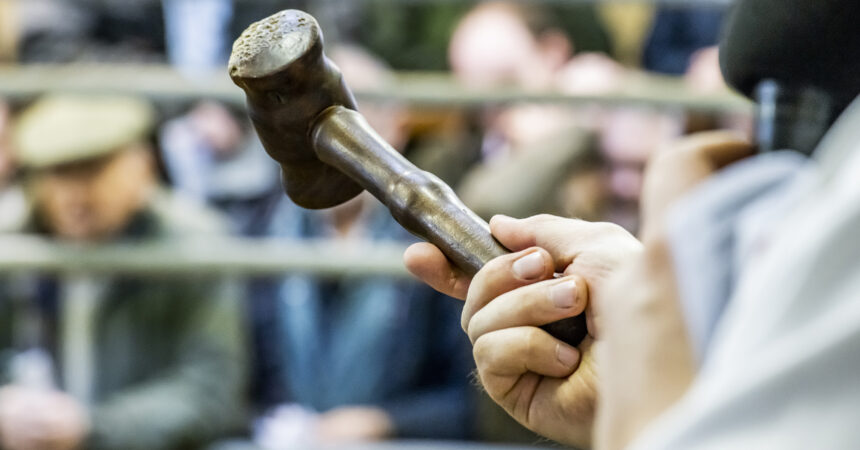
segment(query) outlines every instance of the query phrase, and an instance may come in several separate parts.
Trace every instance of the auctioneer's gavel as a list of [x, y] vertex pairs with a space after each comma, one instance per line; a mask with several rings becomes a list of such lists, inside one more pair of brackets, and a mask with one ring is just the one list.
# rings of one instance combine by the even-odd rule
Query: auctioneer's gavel
[[[281, 165], [285, 189], [290, 198], [300, 206], [315, 209], [331, 207], [347, 201], [366, 189], [389, 208], [394, 218], [409, 231], [439, 247], [454, 264], [469, 275], [474, 275], [486, 262], [509, 252], [491, 236], [488, 224], [466, 207], [446, 184], [433, 175], [415, 167], [382, 139], [356, 110], [355, 102], [338, 69], [323, 53], [323, 39], [319, 26], [313, 17], [300, 11], [286, 10], [251, 25], [234, 44], [229, 66], [230, 77], [246, 93], [249, 113], [267, 153]], [[585, 316], [577, 316], [544, 326], [550, 334], [572, 345], [578, 345], [586, 335]]]

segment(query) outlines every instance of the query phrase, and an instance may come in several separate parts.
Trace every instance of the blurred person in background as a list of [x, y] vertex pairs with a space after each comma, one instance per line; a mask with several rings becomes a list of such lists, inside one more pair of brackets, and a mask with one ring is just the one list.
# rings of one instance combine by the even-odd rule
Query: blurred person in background
[[4, 101], [0, 100], [0, 230], [14, 226], [13, 214], [7, 214], [6, 211], [14, 211], [22, 208], [25, 201], [23, 193], [15, 180], [17, 169], [11, 146], [12, 113], [9, 106]]
[[8, 3], [18, 3], [18, 8], [14, 12], [18, 23], [16, 51], [22, 62], [121, 62], [140, 63], [169, 62], [188, 76], [211, 70], [227, 60], [233, 12], [233, 0], [152, 0], [133, 2], [121, 0], [82, 0], [70, 1], [48, 0], [28, 0]]
[[[697, 116], [692, 124], [684, 111], [631, 107], [552, 107], [541, 105], [518, 105], [489, 113], [483, 148], [484, 162], [468, 176], [458, 190], [466, 203], [486, 218], [498, 213], [523, 217], [545, 212], [568, 215], [593, 220], [612, 220], [630, 230], [638, 229], [638, 206], [646, 160], [669, 142], [687, 131], [727, 127], [748, 132], [749, 116], [708, 117], [707, 126]], [[572, 95], [594, 95], [618, 90], [627, 82], [642, 82], [642, 89], [648, 89], [648, 77], [636, 69], [623, 67], [601, 53], [575, 53], [577, 42], [567, 38], [557, 17], [547, 16], [552, 10], [533, 6], [525, 7], [503, 2], [488, 2], [475, 7], [459, 24], [451, 40], [450, 55], [452, 69], [456, 77], [471, 87], [512, 86], [520, 89], [568, 93]], [[718, 9], [659, 11], [648, 45], [650, 49], [672, 44], [680, 68], [670, 70], [655, 63], [654, 69], [685, 75], [685, 82], [692, 91], [708, 94], [725, 90], [718, 66], [715, 44], [722, 15]], [[527, 183], [510, 182], [523, 167], [534, 173]], [[570, 188], [580, 174], [584, 179], [582, 193]], [[561, 195], [553, 187], [562, 186]], [[699, 21], [708, 25], [697, 28]]]
[[[565, 69], [582, 58], [592, 66], [603, 70], [604, 83], [617, 80], [620, 73], [615, 71], [620, 68], [605, 54], [577, 48], [577, 43], [565, 28], [563, 18], [557, 16], [551, 8], [535, 5], [523, 6], [513, 2], [493, 1], [478, 4], [459, 21], [451, 36], [448, 52], [450, 66], [456, 77], [467, 86], [478, 87], [510, 87], [538, 91], [554, 87], [564, 82]], [[590, 84], [581, 88], [589, 91], [603, 87]], [[616, 86], [609, 83], [608, 88]]]
[[190, 76], [200, 73], [206, 73], [221, 68], [228, 58], [230, 38], [229, 29], [234, 12], [234, 0], [162, 0], [165, 28], [165, 41], [168, 60], [177, 69]]
[[686, 7], [682, 8], [672, 7], [658, 8], [650, 34], [645, 44], [643, 55], [643, 68], [652, 72], [676, 75], [683, 75], [693, 63], [697, 52], [703, 49], [715, 46], [718, 40], [724, 13], [723, 8], [709, 7]]
[[17, 2], [9, 1], [4, 1], [0, 3], [0, 62], [13, 62], [17, 60], [19, 33], [19, 18], [17, 12]]
[[[609, 109], [604, 116], [601, 137], [601, 148], [610, 164], [610, 190], [615, 201], [607, 219], [631, 230], [639, 229], [639, 206], [643, 185], [645, 164], [650, 158], [681, 135], [693, 132], [721, 129], [733, 129], [751, 137], [751, 116], [747, 113], [702, 113], [669, 109], [628, 108]], [[724, 13], [723, 8], [709, 7], [685, 7], [681, 8], [657, 8], [650, 34], [644, 42], [642, 69], [655, 73], [682, 76], [686, 88], [693, 93], [705, 95], [727, 93], [727, 88], [719, 68], [717, 42]]]
[[[280, 345], [269, 345], [271, 354], [259, 355], [264, 364], [277, 367], [264, 394], [268, 397], [270, 409], [256, 422], [255, 441], [264, 448], [282, 448], [294, 445], [356, 441], [371, 441], [396, 438], [463, 439], [471, 437], [473, 421], [472, 392], [468, 377], [471, 367], [468, 345], [457, 325], [460, 307], [456, 303], [413, 281], [380, 276], [358, 278], [346, 277], [329, 280], [295, 274], [276, 285], [274, 293], [276, 315], [265, 318], [272, 320], [267, 336], [278, 338]], [[365, 194], [330, 211], [309, 211], [301, 209], [285, 200], [276, 213], [272, 225], [280, 237], [295, 239], [328, 239], [344, 244], [372, 241], [415, 241], [390, 216], [389, 212], [373, 198]]]
[[[521, 217], [546, 212], [560, 213], [578, 202], [560, 201], [555, 189], [567, 179], [579, 175], [598, 180], [603, 172], [601, 158], [594, 143], [598, 124], [591, 108], [522, 104], [487, 112], [485, 120], [486, 128], [482, 149], [484, 163], [467, 175], [458, 190], [466, 203], [484, 218], [499, 213]], [[534, 5], [524, 6], [508, 2], [489, 2], [478, 5], [460, 21], [451, 39], [449, 55], [454, 76], [468, 87], [509, 87], [540, 92], [554, 91], [566, 86], [584, 92], [595, 93], [614, 88], [624, 75], [624, 69], [601, 53], [575, 53], [576, 43], [569, 38], [557, 16], [549, 9]], [[588, 190], [597, 197], [583, 211], [564, 211], [578, 216], [587, 215], [592, 219], [601, 212], [595, 205], [603, 202], [603, 190]], [[513, 173], [530, 172], [529, 183], [518, 183]]]
[[690, 62], [684, 74], [684, 79], [687, 86], [694, 91], [702, 93], [715, 93], [724, 92], [728, 89], [719, 67], [719, 50], [717, 46], [711, 46], [697, 50], [691, 57]]
[[[725, 95], [729, 94], [729, 89], [723, 77], [719, 63], [719, 48], [715, 45], [696, 50], [692, 55], [686, 71], [683, 76], [685, 85], [691, 92], [707, 95]], [[739, 111], [735, 112], [728, 111], [724, 112], [700, 113], [687, 112], [687, 130], [691, 132], [706, 130], [726, 129], [735, 130], [747, 136], [753, 136], [754, 130], [753, 116], [749, 112]]]
[[244, 114], [216, 101], [200, 101], [185, 114], [163, 123], [159, 139], [162, 159], [169, 180], [175, 191], [193, 201], [207, 205], [223, 213], [229, 219], [232, 233], [247, 236], [257, 236], [264, 233], [273, 206], [283, 195], [279, 175], [279, 167], [268, 158], [249, 122]]
[[11, 144], [11, 136], [12, 114], [9, 105], [0, 98], [0, 189], [7, 187], [15, 171], [15, 167], [12, 155]]
[[[244, 369], [240, 312], [236, 293], [230, 285], [202, 277], [148, 279], [128, 275], [63, 277], [35, 275], [11, 278], [0, 293], [3, 324], [0, 329], [2, 387], [0, 391], [0, 443], [7, 449], [159, 449], [194, 448], [232, 430], [241, 419]], [[219, 235], [224, 231], [219, 219], [209, 212], [183, 202], [157, 186], [150, 136], [155, 113], [147, 103], [136, 98], [53, 96], [39, 100], [22, 113], [15, 125], [14, 154], [25, 173], [24, 182], [30, 206], [18, 212], [23, 227], [6, 231], [39, 233], [56, 239], [83, 244], [133, 242], [180, 239], [184, 236]]]
[[608, 210], [605, 219], [618, 224], [629, 230], [639, 230], [639, 207], [643, 186], [645, 167], [650, 158], [675, 139], [683, 134], [686, 120], [684, 114], [678, 111], [654, 109], [643, 107], [621, 107], [606, 110], [602, 118], [603, 122], [600, 137], [600, 148], [608, 163], [608, 189], [613, 199], [612, 206]]
[[[164, 123], [159, 134], [159, 146], [168, 180], [175, 191], [192, 200], [219, 210], [229, 219], [232, 234], [255, 236], [264, 232], [271, 206], [282, 194], [278, 180], [278, 166], [268, 159], [244, 112], [214, 100], [203, 100], [194, 104], [187, 112]], [[172, 66], [187, 76], [206, 75], [222, 70], [228, 58], [231, 39], [231, 26], [237, 13], [275, 8], [265, 2], [243, 2], [239, 4], [231, 0], [162, 0], [166, 30], [166, 47], [168, 59]]]
[[[336, 29], [338, 39], [345, 42], [354, 42], [363, 46], [381, 57], [396, 69], [403, 71], [441, 71], [450, 69], [450, 60], [447, 56], [451, 36], [460, 19], [480, 2], [471, 0], [455, 2], [392, 2], [388, 0], [369, 0], [360, 3], [350, 2], [329, 2], [317, 11], [313, 9], [316, 5], [311, 1], [308, 5], [312, 13], [326, 14], [327, 9], [335, 11], [337, 19], [323, 25], [328, 29]], [[598, 22], [594, 6], [582, 4], [554, 4], [540, 7], [556, 17], [559, 28], [570, 35], [577, 42], [578, 52], [607, 52], [610, 48], [609, 38]]]
[[353, 2], [336, 2], [355, 4], [353, 13], [338, 20], [337, 27], [343, 40], [351, 40], [383, 58], [388, 63], [398, 70], [407, 71], [440, 71], [448, 69], [446, 54], [449, 38], [458, 18], [472, 7], [472, 1], [452, 2], [392, 2], [385, 0], [369, 0], [360, 4]]
[[161, 62], [165, 60], [164, 19], [160, 1], [90, 0], [84, 1], [28, 0], [18, 2], [19, 32], [18, 53], [19, 61], [23, 63], [96, 62]]
[[[273, 284], [268, 292], [261, 289], [259, 306], [269, 308], [254, 315], [258, 359], [256, 380], [259, 406], [267, 411], [256, 423], [254, 441], [263, 448], [284, 448], [325, 442], [366, 441], [399, 438], [465, 439], [471, 436], [473, 410], [469, 373], [472, 367], [467, 344], [457, 325], [459, 304], [414, 281], [381, 276], [324, 278], [295, 274]], [[328, 210], [317, 211], [303, 210], [282, 195], [270, 224], [270, 236], [294, 239], [323, 238], [344, 244], [385, 241], [415, 241], [377, 200], [365, 193], [344, 204]], [[327, 52], [343, 71], [347, 84], [355, 88], [378, 87], [391, 77], [389, 69], [376, 58], [357, 47], [339, 47]], [[403, 149], [407, 136], [402, 127], [404, 110], [395, 105], [361, 105], [361, 110], [375, 129], [395, 148]]]

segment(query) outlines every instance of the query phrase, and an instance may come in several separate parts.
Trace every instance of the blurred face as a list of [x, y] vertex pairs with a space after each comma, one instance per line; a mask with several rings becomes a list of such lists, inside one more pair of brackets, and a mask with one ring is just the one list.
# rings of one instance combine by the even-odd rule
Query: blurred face
[[133, 217], [143, 206], [154, 184], [154, 175], [149, 148], [143, 145], [133, 145], [106, 157], [88, 161], [63, 165], [33, 174], [32, 183], [35, 205], [48, 229], [57, 237], [79, 241], [101, 241], [115, 236], [125, 228]]
[[231, 115], [227, 108], [217, 103], [206, 101], [196, 106], [189, 114], [194, 127], [215, 152], [217, 156], [228, 156], [239, 149], [243, 135], [241, 127]]
[[504, 2], [479, 5], [459, 23], [452, 37], [449, 49], [449, 58], [453, 72], [461, 82], [469, 86], [482, 87], [497, 85], [515, 84], [526, 89], [545, 89], [550, 87], [556, 72], [570, 59], [574, 46], [561, 30], [547, 30], [535, 35], [516, 8]]
[[680, 116], [635, 108], [620, 108], [606, 114], [601, 140], [602, 148], [611, 165], [610, 186], [615, 196], [620, 199], [630, 201], [638, 201], [641, 191], [645, 164], [654, 153], [681, 134], [684, 121]]
[[469, 85], [480, 86], [518, 82], [523, 65], [528, 65], [538, 52], [537, 42], [523, 22], [506, 8], [499, 5], [491, 4], [479, 8], [464, 19], [458, 26], [452, 37], [449, 52], [452, 69], [460, 80]]
[[[391, 88], [396, 81], [394, 74], [388, 66], [377, 57], [357, 47], [340, 45], [332, 47], [327, 53], [332, 60], [341, 70], [347, 85], [355, 89], [360, 89], [383, 92]], [[401, 105], [393, 103], [385, 103], [371, 102], [367, 104], [359, 103], [359, 109], [364, 117], [375, 131], [394, 148], [402, 152], [408, 140], [408, 133], [406, 125], [407, 112]]]

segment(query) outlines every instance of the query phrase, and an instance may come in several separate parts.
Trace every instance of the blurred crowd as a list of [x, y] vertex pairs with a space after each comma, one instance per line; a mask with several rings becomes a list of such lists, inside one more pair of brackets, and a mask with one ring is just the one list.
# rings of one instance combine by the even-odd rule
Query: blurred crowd
[[[415, 282], [381, 276], [320, 278], [305, 274], [247, 280], [213, 280], [204, 276], [178, 279], [0, 274], [0, 444], [8, 449], [135, 448], [195, 448], [206, 445], [237, 446], [249, 441], [262, 448], [301, 448], [309, 443], [413, 438], [513, 440], [505, 425], [496, 424], [468, 378], [472, 368], [469, 341], [459, 328], [459, 304]], [[683, 76], [690, 89], [709, 93], [723, 89], [714, 47], [722, 14], [721, 9], [661, 8], [636, 4], [544, 5], [538, 2], [453, 2], [209, 0], [118, 1], [0, 0], [0, 58], [10, 63], [139, 62], [169, 64], [188, 76], [225, 67], [232, 42], [248, 24], [289, 6], [308, 10], [320, 20], [327, 38], [327, 50], [352, 88], [384, 90], [402, 70], [448, 70], [463, 86], [594, 95], [611, 92], [646, 72]], [[127, 96], [50, 94], [34, 99], [0, 102], [0, 232], [31, 233], [66, 241], [112, 243], [175, 238], [190, 235], [408, 242], [414, 240], [366, 193], [332, 210], [304, 211], [283, 195], [278, 166], [268, 159], [242, 109], [207, 99], [171, 108]], [[519, 218], [541, 213], [616, 222], [634, 232], [644, 163], [669, 140], [692, 131], [729, 126], [748, 133], [748, 119], [742, 116], [692, 113], [680, 108], [516, 103], [476, 109], [418, 109], [409, 105], [380, 102], [359, 105], [373, 127], [412, 162], [448, 182], [471, 208], [485, 218], [501, 213]]]

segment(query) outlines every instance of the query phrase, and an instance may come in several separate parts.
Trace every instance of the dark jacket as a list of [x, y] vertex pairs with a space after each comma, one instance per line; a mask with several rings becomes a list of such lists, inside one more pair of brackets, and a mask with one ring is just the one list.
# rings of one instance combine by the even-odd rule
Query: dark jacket
[[[92, 432], [85, 448], [128, 449], [156, 449], [196, 447], [241, 425], [244, 378], [243, 344], [238, 293], [233, 285], [203, 276], [152, 279], [127, 276], [99, 278], [101, 286], [92, 316], [93, 368], [91, 404]], [[60, 305], [65, 283], [54, 277], [36, 276], [14, 280], [9, 277], [0, 287], [0, 348], [5, 356], [0, 363], [0, 371], [8, 382], [8, 358], [18, 351], [34, 345], [47, 349], [55, 364], [59, 387], [65, 385], [60, 324], [63, 319]], [[126, 240], [176, 239], [188, 234], [219, 233], [221, 228], [213, 217], [166, 195], [162, 195], [136, 217], [121, 239]], [[42, 330], [34, 336], [20, 330], [26, 316]]]
[[[295, 275], [269, 283], [269, 289], [260, 289], [254, 299], [259, 311], [254, 315], [258, 355], [257, 390], [266, 405], [291, 402], [322, 412], [341, 406], [359, 405], [379, 407], [387, 411], [394, 423], [396, 437], [402, 438], [462, 439], [471, 436], [474, 405], [469, 380], [472, 364], [469, 342], [459, 326], [460, 302], [444, 296], [412, 280], [382, 276], [341, 278], [325, 280], [303, 275]], [[327, 226], [322, 212], [302, 210], [284, 198], [274, 216], [271, 231], [273, 235], [292, 238], [319, 238]], [[361, 220], [364, 225], [363, 239], [404, 241], [408, 235], [390, 216], [387, 210], [375, 203]]]

